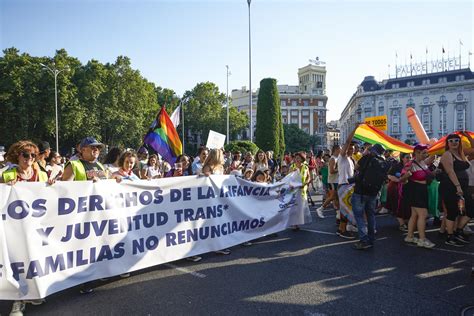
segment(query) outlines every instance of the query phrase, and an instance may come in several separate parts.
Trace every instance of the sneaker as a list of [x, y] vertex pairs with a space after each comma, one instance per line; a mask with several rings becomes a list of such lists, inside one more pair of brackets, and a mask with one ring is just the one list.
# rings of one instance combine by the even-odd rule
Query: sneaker
[[469, 244], [470, 242], [468, 237], [461, 232], [460, 233], [459, 231], [454, 233], [454, 238], [458, 241], [464, 244]]
[[357, 226], [356, 228], [354, 225], [348, 223], [346, 227], [346, 230], [350, 232], [358, 232]]
[[241, 245], [246, 246], [252, 246], [252, 243], [248, 241], [249, 242], [245, 242]]
[[32, 304], [33, 305], [37, 306], [42, 304], [46, 302], [46, 300], [44, 299], [36, 299], [32, 300], [25, 300], [24, 303]]
[[354, 249], [359, 250], [366, 250], [373, 247], [373, 245], [369, 243], [360, 241], [357, 241], [353, 246]]
[[341, 216], [340, 211], [338, 210], [336, 210], [336, 220], [340, 220]]
[[222, 249], [224, 250], [215, 251], [216, 254], [229, 255], [231, 253], [230, 249]]
[[417, 243], [417, 246], [420, 247], [427, 248], [429, 249], [434, 247], [436, 245], [429, 240], [425, 238], [426, 239], [419, 239]]
[[377, 214], [388, 214], [389, 212], [389, 210], [384, 207], [383, 206]]
[[198, 262], [202, 260], [202, 257], [198, 256], [190, 256], [192, 257], [187, 257], [186, 260], [189, 261], [194, 262]]
[[94, 289], [93, 288], [85, 287], [83, 288], [81, 288], [79, 292], [81, 294], [89, 294], [94, 292]]
[[22, 316], [26, 306], [25, 302], [21, 301], [15, 301], [13, 304], [12, 309], [9, 315], [12, 316]]
[[405, 242], [408, 243], [418, 244], [419, 239], [416, 237], [411, 237], [411, 238], [407, 236], [404, 239]]
[[324, 218], [323, 209], [322, 205], [321, 207], [317, 208], [316, 211], [317, 214], [319, 218]]
[[466, 244], [460, 242], [456, 239], [455, 239], [453, 235], [448, 235], [447, 240], [446, 238], [445, 244], [448, 245], [456, 247], [462, 247]]
[[408, 228], [406, 224], [403, 224], [399, 226], [399, 230], [403, 232], [407, 232], [408, 230]]
[[355, 239], [356, 237], [352, 233], [348, 231], [343, 232], [342, 233], [339, 229], [336, 233], [337, 236], [347, 239]]
[[120, 274], [121, 279], [122, 278], [126, 278], [130, 277], [130, 273], [123, 273], [125, 274]]

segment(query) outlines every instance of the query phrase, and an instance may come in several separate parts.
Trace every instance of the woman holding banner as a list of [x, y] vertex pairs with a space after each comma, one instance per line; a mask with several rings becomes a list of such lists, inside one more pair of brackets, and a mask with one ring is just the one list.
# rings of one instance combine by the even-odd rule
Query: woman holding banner
[[[0, 179], [0, 183], [5, 183], [10, 185], [14, 185], [18, 182], [48, 182], [48, 178], [47, 174], [39, 169], [35, 164], [35, 159], [39, 151], [37, 146], [29, 140], [24, 140], [12, 144], [9, 149], [6, 156], [6, 160], [11, 163], [17, 166], [5, 171]], [[30, 303], [34, 305], [41, 305], [45, 300], [43, 299], [37, 299], [39, 300], [19, 301], [14, 301], [10, 315], [21, 315], [25, 309], [26, 303]], [[53, 183], [55, 181], [49, 180], [49, 183]]]

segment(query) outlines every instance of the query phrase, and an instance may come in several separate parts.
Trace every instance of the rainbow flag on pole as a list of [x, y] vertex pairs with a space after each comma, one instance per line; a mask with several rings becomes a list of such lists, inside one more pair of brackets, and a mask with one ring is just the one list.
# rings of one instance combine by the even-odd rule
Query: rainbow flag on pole
[[164, 105], [158, 114], [149, 131], [144, 138], [144, 143], [150, 146], [158, 153], [162, 156], [164, 160], [171, 164], [175, 163], [176, 157], [182, 154], [182, 144], [178, 134], [173, 123], [165, 110]]
[[365, 124], [360, 124], [356, 130], [354, 137], [362, 141], [367, 142], [373, 144], [377, 143], [381, 145], [386, 149], [390, 149], [394, 151], [398, 151], [404, 153], [409, 153], [413, 152], [413, 147], [387, 135], [380, 130], [364, 123]]

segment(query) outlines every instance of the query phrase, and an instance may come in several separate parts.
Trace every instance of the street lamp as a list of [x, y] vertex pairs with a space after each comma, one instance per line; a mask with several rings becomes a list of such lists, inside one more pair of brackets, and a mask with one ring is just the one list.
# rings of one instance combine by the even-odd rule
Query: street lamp
[[251, 74], [251, 19], [250, 10], [251, 0], [247, 0], [248, 6], [248, 10], [249, 20], [248, 18], [249, 24], [249, 98], [250, 118], [250, 141], [253, 141], [253, 117], [252, 108], [253, 110], [252, 101], [252, 95]]
[[231, 75], [230, 70], [229, 72], [229, 67], [230, 66], [226, 65], [227, 73], [227, 91], [226, 98], [227, 122], [227, 142], [225, 143], [229, 144], [230, 140], [229, 133], [229, 100], [228, 87], [229, 75]]
[[40, 63], [41, 66], [51, 72], [54, 77], [55, 87], [55, 111], [56, 131], [56, 151], [59, 152], [59, 140], [58, 131], [59, 127], [58, 122], [58, 108], [57, 87], [57, 77], [61, 72], [65, 71], [69, 71], [69, 67], [67, 66], [59, 71], [55, 66], [55, 64], [53, 61], [53, 68], [51, 68], [42, 63]]

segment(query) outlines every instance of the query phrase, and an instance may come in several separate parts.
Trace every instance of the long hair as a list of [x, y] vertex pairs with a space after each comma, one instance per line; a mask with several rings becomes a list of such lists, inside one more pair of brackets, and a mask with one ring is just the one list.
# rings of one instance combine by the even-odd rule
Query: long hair
[[[267, 165], [268, 165], [268, 161], [266, 153], [262, 150], [258, 150], [256, 154], [254, 160], [255, 163], [263, 163]], [[263, 161], [261, 161], [258, 159], [258, 155], [261, 153], [263, 153], [264, 159], [263, 157]]]
[[445, 151], [449, 151], [449, 144], [448, 140], [450, 139], [457, 138], [459, 139], [459, 144], [457, 149], [458, 153], [462, 160], [467, 160], [463, 150], [462, 138], [459, 135], [455, 134], [451, 134], [449, 135], [448, 135], [445, 141]]
[[207, 166], [213, 172], [217, 169], [222, 169], [223, 171], [224, 158], [222, 150], [218, 149], [211, 149], [208, 156], [203, 164], [202, 169]]
[[127, 157], [130, 158], [135, 158], [135, 166], [138, 160], [138, 159], [137, 155], [133, 152], [129, 151], [126, 151], [121, 155], [119, 159], [118, 164], [120, 168], [123, 168], [123, 165]]

